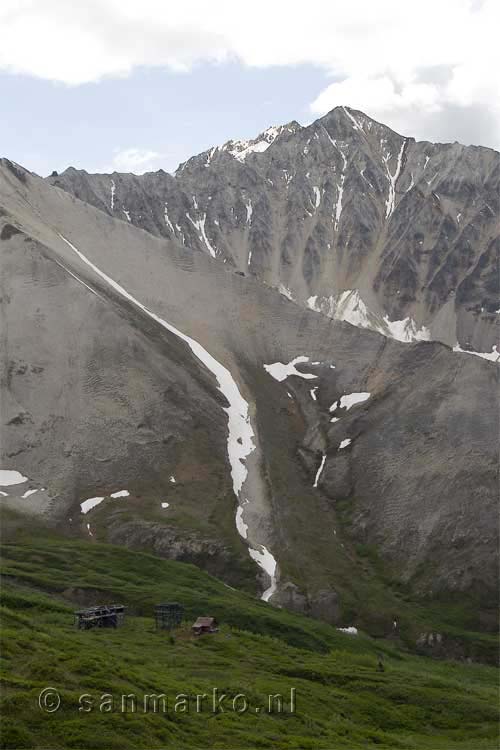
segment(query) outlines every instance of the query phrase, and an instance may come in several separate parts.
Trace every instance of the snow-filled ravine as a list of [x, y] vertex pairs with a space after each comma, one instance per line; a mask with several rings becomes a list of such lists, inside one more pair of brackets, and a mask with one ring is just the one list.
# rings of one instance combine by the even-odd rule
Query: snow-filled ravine
[[[245, 460], [255, 449], [254, 439], [255, 435], [250, 419], [248, 402], [242, 396], [236, 383], [229, 370], [216, 359], [194, 339], [183, 333], [145, 306], [124, 288], [100, 269], [69, 241], [59, 233], [60, 238], [75, 252], [78, 257], [112, 288], [164, 328], [186, 342], [194, 355], [215, 376], [219, 390], [227, 399], [229, 406], [223, 408], [228, 418], [228, 438], [227, 447], [234, 492], [239, 504], [236, 519], [237, 529], [241, 535], [244, 506], [240, 499], [241, 490], [248, 474]], [[259, 544], [260, 550], [249, 548], [250, 555], [269, 576], [271, 581], [269, 588], [261, 596], [266, 602], [276, 590], [277, 561], [265, 546]]]

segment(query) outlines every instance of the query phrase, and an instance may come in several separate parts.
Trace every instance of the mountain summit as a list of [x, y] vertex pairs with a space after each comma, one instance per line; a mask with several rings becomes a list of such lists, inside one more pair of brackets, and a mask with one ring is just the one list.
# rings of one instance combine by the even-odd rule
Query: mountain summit
[[242, 273], [254, 275], [301, 305], [405, 341], [422, 339], [443, 341], [447, 345], [497, 358], [500, 293], [496, 261], [500, 248], [500, 155], [491, 149], [453, 144], [434, 144], [403, 137], [361, 112], [339, 106], [305, 128], [296, 123], [270, 128], [251, 141], [230, 141], [187, 160], [172, 176], [162, 171], [143, 175], [90, 175], [72, 169], [48, 180], [109, 214], [197, 251], [207, 253]]

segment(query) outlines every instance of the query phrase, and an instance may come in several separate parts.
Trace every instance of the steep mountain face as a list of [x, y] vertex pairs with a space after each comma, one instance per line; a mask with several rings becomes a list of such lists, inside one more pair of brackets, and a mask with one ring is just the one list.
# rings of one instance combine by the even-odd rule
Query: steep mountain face
[[306, 128], [296, 123], [270, 128], [251, 142], [230, 142], [195, 156], [180, 166], [174, 176], [161, 171], [140, 176], [127, 174], [93, 175], [72, 168], [48, 180], [115, 217], [209, 255], [247, 275], [254, 275], [300, 305], [404, 341], [427, 339], [497, 357], [500, 298], [498, 264], [500, 248], [500, 154], [487, 148], [420, 142], [399, 135], [360, 112], [340, 106]]
[[[40, 514], [62, 532], [115, 542], [199, 564], [232, 584], [259, 591], [266, 600], [334, 622], [354, 623], [380, 634], [392, 632], [394, 615], [404, 617], [405, 606], [388, 581], [417, 598], [460, 596], [473, 604], [476, 627], [494, 626], [492, 612], [498, 593], [498, 541], [496, 517], [498, 466], [496, 449], [498, 368], [494, 363], [459, 353], [438, 342], [404, 344], [300, 307], [258, 278], [239, 274], [236, 261], [224, 263], [179, 241], [161, 238], [115, 218], [4, 159], [0, 166], [0, 231], [2, 320], [1, 469], [22, 474], [22, 483], [2, 487], [1, 506]], [[240, 160], [224, 152], [211, 157], [247, 175], [258, 174], [245, 162], [266, 155], [274, 146]], [[256, 196], [248, 217], [245, 241], [261, 226]], [[276, 136], [290, 151], [302, 130]], [[146, 178], [175, 184], [177, 179], [155, 174]], [[180, 172], [194, 175], [199, 167], [186, 165]]]

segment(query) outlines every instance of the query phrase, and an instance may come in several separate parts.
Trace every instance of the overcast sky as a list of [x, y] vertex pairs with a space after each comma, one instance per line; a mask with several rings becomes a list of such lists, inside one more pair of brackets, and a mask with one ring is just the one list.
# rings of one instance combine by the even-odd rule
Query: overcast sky
[[296, 119], [304, 125], [339, 104], [360, 109], [404, 134], [421, 139], [470, 143], [500, 149], [500, 0], [300, 0], [251, 0], [10, 0], [0, 0], [0, 92], [2, 107], [0, 126], [2, 153], [42, 175], [72, 165], [92, 171], [144, 171], [161, 167], [171, 171], [188, 156], [231, 138], [251, 138], [268, 126]]

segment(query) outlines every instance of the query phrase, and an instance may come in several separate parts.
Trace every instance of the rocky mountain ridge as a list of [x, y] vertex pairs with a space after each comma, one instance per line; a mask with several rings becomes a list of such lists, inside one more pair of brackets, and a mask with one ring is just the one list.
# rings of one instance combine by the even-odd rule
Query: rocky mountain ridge
[[404, 137], [356, 110], [340, 106], [305, 128], [296, 123], [270, 128], [252, 141], [231, 141], [190, 158], [171, 175], [161, 170], [140, 176], [127, 174], [95, 175], [71, 168], [48, 181], [103, 211], [161, 237], [175, 240], [193, 251], [202, 252], [247, 275], [253, 275], [300, 305], [403, 341], [440, 340], [450, 346], [498, 359], [500, 297], [498, 263], [500, 248], [500, 155], [491, 149], [453, 144], [435, 144]]

